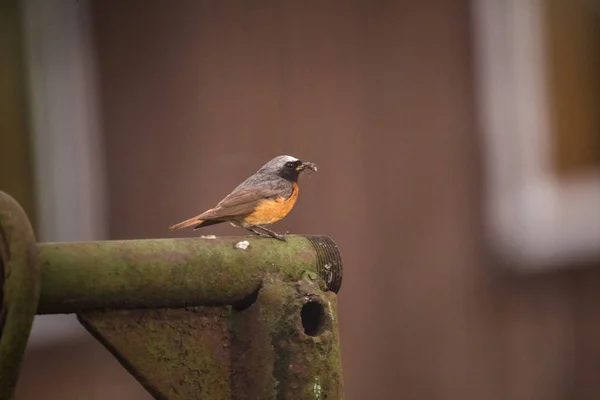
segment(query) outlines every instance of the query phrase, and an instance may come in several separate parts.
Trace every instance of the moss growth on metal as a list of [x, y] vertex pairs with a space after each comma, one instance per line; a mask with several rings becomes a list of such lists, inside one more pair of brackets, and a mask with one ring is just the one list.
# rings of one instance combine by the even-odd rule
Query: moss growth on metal
[[2, 269], [4, 273], [0, 278], [1, 291], [3, 295], [0, 304], [1, 323], [0, 330], [0, 400], [7, 400], [11, 399], [17, 381], [22, 359], [30, 332], [37, 305], [39, 293], [39, 276], [35, 238], [32, 229], [24, 212], [18, 204], [9, 196], [0, 191], [0, 257], [2, 261]]
[[[277, 271], [287, 280], [298, 279], [305, 270], [317, 272], [317, 259], [312, 244], [303, 236], [289, 236], [286, 243], [267, 238], [247, 237], [231, 237], [208, 240], [200, 238], [188, 239], [159, 239], [74, 243], [41, 244], [39, 256], [42, 268], [42, 285], [38, 313], [65, 313], [107, 308], [132, 308], [177, 307], [188, 305], [219, 305], [232, 304], [245, 298], [259, 287], [262, 277], [265, 273]], [[233, 247], [240, 240], [248, 240], [252, 244], [245, 250]]]
[[[337, 325], [330, 312], [335, 311], [335, 295], [321, 291], [315, 282], [302, 280], [295, 283], [285, 282], [276, 275], [267, 275], [254, 305], [241, 312], [232, 314], [232, 341], [246, 353], [246, 361], [252, 364], [255, 374], [250, 381], [232, 382], [237, 386], [236, 395], [240, 390], [249, 395], [241, 398], [282, 399], [296, 398], [301, 399], [343, 399], [340, 352]], [[303, 305], [309, 302], [329, 303], [333, 305], [324, 308], [325, 312], [324, 328], [320, 335], [313, 337], [305, 334], [300, 315]], [[235, 363], [231, 365], [235, 372], [245, 366]]]
[[[331, 313], [335, 311], [335, 294], [320, 291], [316, 282], [303, 280], [294, 282], [284, 281], [280, 274], [267, 274], [254, 304], [241, 311], [235, 311], [228, 307], [197, 307], [181, 309], [99, 311], [80, 314], [80, 320], [156, 398], [169, 400], [190, 398], [209, 399], [298, 399], [315, 400], [319, 399], [338, 400], [343, 398], [340, 352], [337, 325]], [[324, 328], [318, 336], [306, 336], [300, 315], [302, 308], [308, 302], [319, 302], [325, 311]]]
[[180, 400], [195, 398], [210, 400], [231, 400], [230, 352], [228, 346], [230, 335], [227, 321], [230, 313], [230, 307], [194, 307], [185, 309], [134, 310], [99, 311], [82, 314], [78, 316], [82, 323], [100, 342], [104, 344], [143, 386], [157, 399]]

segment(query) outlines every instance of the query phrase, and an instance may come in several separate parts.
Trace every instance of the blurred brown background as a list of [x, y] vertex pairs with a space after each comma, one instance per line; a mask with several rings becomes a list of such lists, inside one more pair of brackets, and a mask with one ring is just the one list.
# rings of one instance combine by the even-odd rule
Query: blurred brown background
[[[294, 211], [275, 230], [330, 235], [341, 248], [345, 271], [339, 306], [346, 399], [594, 400], [600, 398], [600, 318], [596, 310], [600, 295], [600, 269], [586, 268], [525, 277], [503, 272], [498, 261], [486, 251], [482, 221], [482, 157], [475, 104], [469, 1], [225, 1], [103, 0], [91, 4], [100, 93], [99, 103], [106, 170], [109, 239], [168, 237], [167, 226], [211, 206], [273, 155], [288, 154], [320, 164], [319, 172], [301, 180], [302, 194]], [[87, 337], [29, 350], [15, 399], [150, 399], [143, 390], [100, 345]], [[227, 235], [245, 234], [227, 225], [202, 232]]]

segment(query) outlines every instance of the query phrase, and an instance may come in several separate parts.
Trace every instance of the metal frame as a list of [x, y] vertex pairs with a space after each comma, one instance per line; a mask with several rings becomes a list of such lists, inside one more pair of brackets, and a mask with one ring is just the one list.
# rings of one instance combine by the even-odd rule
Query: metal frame
[[228, 399], [284, 398], [341, 400], [343, 392], [337, 311], [337, 296], [342, 280], [342, 261], [336, 244], [327, 236], [289, 235], [286, 242], [253, 236], [236, 237], [45, 243], [37, 243], [26, 215], [17, 203], [7, 194], [0, 192], [0, 345], [0, 400], [12, 400], [34, 314], [74, 313], [79, 320], [156, 399], [173, 400], [197, 398]]

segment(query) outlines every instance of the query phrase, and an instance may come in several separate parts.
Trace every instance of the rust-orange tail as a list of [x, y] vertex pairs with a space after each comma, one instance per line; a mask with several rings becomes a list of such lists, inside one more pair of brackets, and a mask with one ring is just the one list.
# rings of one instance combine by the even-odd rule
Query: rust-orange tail
[[170, 227], [169, 226], [169, 230], [173, 230], [185, 228], [190, 226], [194, 226], [202, 223], [205, 221], [196, 216], [195, 217], [185, 220]]

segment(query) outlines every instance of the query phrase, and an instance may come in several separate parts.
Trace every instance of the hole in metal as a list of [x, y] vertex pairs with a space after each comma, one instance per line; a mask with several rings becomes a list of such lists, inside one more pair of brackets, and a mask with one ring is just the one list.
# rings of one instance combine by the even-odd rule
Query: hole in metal
[[304, 329], [304, 333], [309, 336], [318, 336], [324, 331], [326, 318], [325, 311], [323, 305], [317, 302], [306, 302], [302, 308], [301, 313], [302, 325]]

